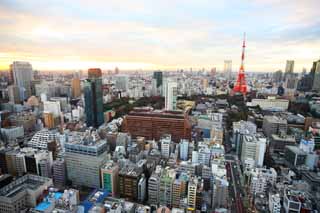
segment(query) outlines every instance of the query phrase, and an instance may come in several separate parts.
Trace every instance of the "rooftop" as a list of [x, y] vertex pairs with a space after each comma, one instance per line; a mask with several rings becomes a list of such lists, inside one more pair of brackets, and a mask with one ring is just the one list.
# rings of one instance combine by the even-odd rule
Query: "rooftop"
[[27, 174], [17, 179], [4, 187], [0, 189], [0, 196], [11, 197], [15, 196], [17, 194], [22, 191], [27, 189], [30, 190], [35, 190], [42, 185], [46, 183], [51, 181], [51, 179], [49, 178], [39, 176], [35, 175]]
[[140, 108], [134, 108], [130, 113], [129, 111], [129, 115], [134, 116], [140, 116], [157, 117], [169, 118], [184, 119], [185, 117], [185, 115], [183, 111], [178, 110], [174, 111], [162, 110], [153, 110], [153, 108], [149, 107], [142, 107]]

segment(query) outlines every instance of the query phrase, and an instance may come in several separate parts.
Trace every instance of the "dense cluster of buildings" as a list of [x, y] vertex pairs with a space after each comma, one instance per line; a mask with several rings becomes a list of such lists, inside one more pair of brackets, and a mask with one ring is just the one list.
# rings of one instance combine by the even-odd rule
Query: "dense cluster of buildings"
[[[320, 142], [320, 120], [316, 118], [319, 102], [316, 84], [309, 90], [299, 92], [305, 80], [317, 78], [320, 65], [317, 61], [309, 74], [301, 76], [299, 81], [293, 70], [295, 61], [288, 61], [284, 75], [280, 71], [275, 73], [272, 79], [261, 74], [246, 76], [252, 88], [245, 97], [234, 94], [230, 98], [233, 78], [231, 61], [226, 60], [224, 73], [216, 73], [215, 68], [208, 72], [201, 70], [196, 72], [179, 70], [175, 72], [133, 73], [105, 72], [98, 68], [89, 69], [87, 75], [80, 72], [70, 75], [55, 75], [51, 74], [35, 75], [30, 64], [26, 62], [13, 62], [5, 84], [1, 84], [0, 123], [0, 212], [17, 212], [22, 211], [37, 212], [142, 212], [235, 212], [251, 211], [256, 212], [309, 212], [319, 208], [320, 194], [319, 158]], [[164, 96], [163, 110], [147, 106], [130, 108], [125, 103], [135, 103], [140, 97]], [[115, 100], [126, 100], [123, 104], [110, 109], [105, 106]], [[292, 108], [297, 105], [301, 107], [308, 106], [308, 112]], [[129, 112], [124, 115], [117, 113], [124, 108], [129, 108]], [[315, 93], [310, 97], [306, 95], [306, 91]], [[182, 102], [183, 98], [193, 99], [188, 101]]]

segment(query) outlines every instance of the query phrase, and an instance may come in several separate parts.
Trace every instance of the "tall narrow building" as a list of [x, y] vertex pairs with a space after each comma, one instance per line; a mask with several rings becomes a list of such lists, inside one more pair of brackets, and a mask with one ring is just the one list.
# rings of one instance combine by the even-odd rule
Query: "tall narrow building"
[[119, 195], [118, 185], [119, 177], [119, 166], [115, 163], [111, 161], [108, 161], [101, 169], [101, 174], [102, 188], [106, 189], [109, 193], [111, 193], [113, 197], [115, 197]]
[[159, 204], [160, 183], [160, 180], [162, 169], [160, 165], [159, 164], [156, 168], [156, 169], [152, 174], [148, 180], [148, 204], [152, 206], [158, 206]]
[[166, 206], [170, 208], [172, 207], [172, 187], [175, 179], [176, 173], [177, 172], [173, 169], [165, 168], [160, 178], [159, 200], [160, 204], [161, 205]]
[[318, 92], [320, 92], [320, 83], [319, 85], [320, 79], [320, 60], [318, 61], [317, 61], [315, 66], [314, 73], [313, 83], [312, 90], [314, 90]]
[[230, 80], [232, 76], [232, 60], [225, 60], [224, 63], [224, 74], [228, 80]]
[[286, 76], [286, 75], [291, 74], [294, 72], [294, 60], [287, 60], [286, 62], [285, 73], [285, 78]]
[[74, 98], [78, 98], [81, 94], [81, 89], [80, 78], [76, 77], [74, 77], [71, 82], [72, 93], [72, 97]]
[[167, 80], [164, 86], [165, 104], [165, 109], [168, 110], [176, 110], [177, 96], [177, 82], [176, 82], [172, 80]]
[[101, 69], [94, 68], [96, 69], [89, 69], [88, 72], [88, 78], [85, 83], [84, 89], [85, 105], [86, 123], [88, 127], [99, 127], [104, 122], [103, 111], [103, 104], [102, 83], [102, 74]]
[[189, 182], [188, 185], [188, 193], [187, 197], [188, 205], [188, 210], [193, 211], [197, 210], [196, 209], [196, 196], [197, 192], [198, 180], [194, 177], [192, 177]]
[[33, 72], [32, 65], [28, 62], [15, 61], [10, 67], [10, 71], [12, 76], [13, 76], [14, 84], [18, 86], [20, 90], [20, 99], [23, 100], [24, 100], [31, 96], [31, 82], [33, 79]]

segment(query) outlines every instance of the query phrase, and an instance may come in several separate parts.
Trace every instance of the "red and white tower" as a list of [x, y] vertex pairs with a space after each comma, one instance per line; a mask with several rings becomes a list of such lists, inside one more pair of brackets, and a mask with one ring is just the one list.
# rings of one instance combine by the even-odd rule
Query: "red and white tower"
[[233, 92], [236, 93], [243, 93], [241, 94], [246, 95], [247, 91], [247, 86], [245, 78], [244, 66], [245, 50], [245, 33], [244, 36], [242, 50], [242, 54], [240, 70], [239, 71], [237, 81], [233, 89]]

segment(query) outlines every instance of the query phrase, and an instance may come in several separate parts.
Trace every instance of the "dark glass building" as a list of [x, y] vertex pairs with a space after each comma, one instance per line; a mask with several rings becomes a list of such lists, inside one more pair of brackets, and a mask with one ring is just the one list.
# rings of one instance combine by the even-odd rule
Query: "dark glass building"
[[153, 79], [156, 79], [157, 84], [157, 88], [160, 88], [158, 87], [162, 86], [163, 82], [163, 73], [160, 71], [155, 71], [153, 74]]
[[[104, 122], [103, 111], [103, 105], [102, 84], [102, 80], [101, 75], [97, 75], [97, 69], [95, 69], [94, 73], [96, 74], [91, 73], [91, 69], [89, 69], [89, 77], [86, 81], [84, 86], [85, 108], [86, 119], [86, 123], [88, 127], [99, 127]], [[100, 72], [101, 74], [101, 69]]]

